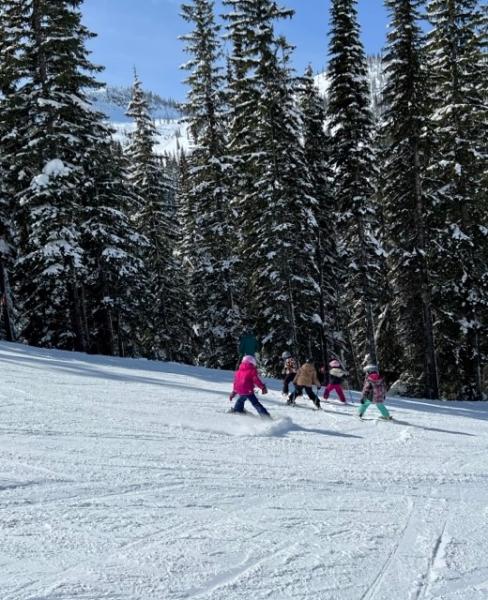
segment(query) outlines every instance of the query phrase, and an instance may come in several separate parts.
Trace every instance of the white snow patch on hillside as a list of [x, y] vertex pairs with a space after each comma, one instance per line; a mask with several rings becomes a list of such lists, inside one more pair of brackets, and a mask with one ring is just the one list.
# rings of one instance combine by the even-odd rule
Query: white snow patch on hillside
[[281, 398], [279, 382], [269, 381], [270, 393], [262, 398], [275, 420], [226, 414], [233, 374], [167, 363], [99, 357], [0, 343], [1, 386], [0, 391], [0, 596], [2, 600], [392, 600], [486, 600], [488, 596], [488, 405], [484, 403], [449, 403], [391, 398], [388, 403], [397, 422], [379, 422], [373, 406], [363, 423], [355, 415], [356, 407], [326, 404], [323, 411], [313, 411], [307, 399], [298, 408], [287, 407]]
[[[187, 124], [174, 120], [155, 120], [155, 124], [158, 137], [157, 142], [154, 148], [155, 153], [161, 155], [165, 154], [178, 155], [182, 149], [186, 154], [190, 148], [189, 134]], [[130, 133], [134, 131], [135, 123], [117, 123], [112, 122], [111, 125], [115, 131], [114, 138], [124, 146], [128, 145]]]

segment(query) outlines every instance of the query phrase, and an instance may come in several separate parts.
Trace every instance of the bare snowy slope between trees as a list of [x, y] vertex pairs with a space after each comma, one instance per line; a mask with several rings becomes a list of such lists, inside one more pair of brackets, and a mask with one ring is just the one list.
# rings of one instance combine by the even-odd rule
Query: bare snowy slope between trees
[[317, 413], [303, 400], [303, 407], [287, 408], [280, 398], [278, 382], [270, 382], [271, 392], [264, 400], [275, 419], [271, 422], [225, 414], [232, 373], [138, 360], [111, 359], [4, 344], [0, 345], [2, 380], [0, 438], [0, 597], [4, 600], [225, 600], [392, 600], [438, 599], [486, 600], [488, 596], [488, 405], [484, 403], [448, 403], [393, 399], [388, 403], [398, 423], [377, 422], [373, 407], [366, 422], [358, 421], [353, 407], [327, 405]]

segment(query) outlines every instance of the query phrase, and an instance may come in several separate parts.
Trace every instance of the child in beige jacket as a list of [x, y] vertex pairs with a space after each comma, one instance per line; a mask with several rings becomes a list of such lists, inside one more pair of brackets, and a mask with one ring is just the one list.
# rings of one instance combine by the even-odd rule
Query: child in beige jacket
[[303, 395], [303, 390], [305, 390], [310, 400], [312, 400], [316, 408], [320, 408], [320, 401], [316, 393], [315, 394], [311, 386], [317, 386], [317, 392], [320, 388], [320, 384], [316, 370], [311, 359], [307, 359], [300, 367], [293, 381], [296, 390], [289, 396], [287, 403], [292, 405], [295, 404], [296, 397]]

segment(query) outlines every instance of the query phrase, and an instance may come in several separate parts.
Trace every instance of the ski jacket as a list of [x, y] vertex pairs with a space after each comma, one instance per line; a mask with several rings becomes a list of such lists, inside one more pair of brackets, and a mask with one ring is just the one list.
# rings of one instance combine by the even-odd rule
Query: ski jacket
[[240, 356], [251, 355], [249, 356], [254, 356], [256, 352], [259, 352], [261, 346], [255, 336], [251, 334], [245, 334], [240, 338], [239, 347], [239, 352]]
[[366, 377], [363, 387], [362, 394], [364, 398], [372, 402], [377, 403], [384, 403], [385, 398], [386, 394], [385, 384], [383, 378], [377, 373], [372, 373]]
[[292, 357], [290, 357], [285, 360], [284, 365], [284, 371], [283, 369], [284, 374], [288, 375], [294, 373], [296, 373], [298, 369], [298, 365], [296, 359]]
[[299, 369], [293, 383], [300, 386], [306, 387], [310, 387], [314, 385], [320, 387], [320, 384], [315, 367], [309, 363], [304, 363]]
[[242, 363], [234, 375], [234, 380], [233, 389], [234, 393], [243, 396], [254, 394], [254, 388], [257, 387], [264, 391], [265, 385], [259, 377], [256, 367], [249, 363]]
[[330, 383], [334, 385], [341, 385], [346, 374], [342, 369], [338, 368], [333, 368], [329, 370], [330, 379]]

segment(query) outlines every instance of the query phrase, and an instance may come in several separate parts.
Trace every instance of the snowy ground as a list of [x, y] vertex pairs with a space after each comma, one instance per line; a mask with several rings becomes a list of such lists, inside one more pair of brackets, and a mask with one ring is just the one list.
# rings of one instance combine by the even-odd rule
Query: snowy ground
[[488, 597], [488, 405], [390, 400], [391, 411], [401, 422], [378, 422], [373, 408], [366, 423], [358, 421], [353, 408], [329, 405], [317, 413], [304, 401], [300, 409], [283, 406], [276, 381], [265, 401], [276, 420], [269, 422], [225, 414], [231, 374], [166, 364], [94, 357], [0, 344], [2, 383], [0, 390], [0, 600], [175, 600], [186, 599], [213, 600], [413, 600], [417, 599], [480, 600]]

